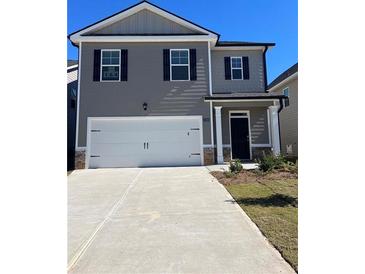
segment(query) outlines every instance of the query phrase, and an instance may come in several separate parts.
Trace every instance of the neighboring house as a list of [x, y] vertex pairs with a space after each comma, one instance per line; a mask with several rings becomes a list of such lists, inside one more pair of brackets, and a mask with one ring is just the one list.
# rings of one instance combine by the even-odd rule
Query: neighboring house
[[77, 111], [76, 107], [77, 103], [76, 104], [77, 96], [77, 88], [78, 66], [77, 61], [72, 60], [68, 60], [67, 75], [67, 170], [73, 170], [75, 166], [75, 149], [76, 127], [76, 119]]
[[144, 1], [73, 33], [68, 36], [71, 41], [79, 50], [79, 78], [76, 139], [76, 168], [83, 168], [85, 162], [86, 168], [111, 167], [198, 165], [220, 163], [234, 159], [251, 160], [262, 156], [264, 152], [280, 153], [278, 117], [285, 96], [269, 94], [267, 90], [266, 63], [265, 55], [267, 50], [273, 47], [275, 43], [237, 42], [224, 42], [219, 40], [220, 35], [146, 1]]
[[297, 63], [291, 67], [281, 74], [268, 86], [268, 90], [273, 94], [279, 95], [283, 94], [289, 98], [284, 100], [284, 108], [280, 114], [279, 118], [280, 122], [280, 128], [281, 146], [282, 154], [289, 156], [298, 157], [298, 63]]

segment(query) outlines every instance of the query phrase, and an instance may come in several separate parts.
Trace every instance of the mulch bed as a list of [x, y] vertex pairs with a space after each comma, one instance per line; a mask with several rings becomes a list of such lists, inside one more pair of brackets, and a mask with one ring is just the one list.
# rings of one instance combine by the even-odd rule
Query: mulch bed
[[279, 170], [275, 170], [268, 173], [264, 173], [257, 171], [248, 170], [244, 170], [237, 174], [232, 174], [232, 176], [226, 176], [226, 172], [218, 171], [214, 171], [210, 173], [222, 184], [227, 185], [247, 183], [257, 182], [278, 180], [283, 179], [297, 179], [298, 177], [297, 173], [292, 173], [287, 171]]

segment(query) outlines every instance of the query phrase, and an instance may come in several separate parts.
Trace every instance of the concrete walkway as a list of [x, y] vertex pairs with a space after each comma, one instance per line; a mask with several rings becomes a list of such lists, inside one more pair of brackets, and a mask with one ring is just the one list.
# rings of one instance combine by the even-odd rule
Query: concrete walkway
[[177, 168], [114, 169], [82, 170], [73, 172], [68, 178], [69, 199], [68, 204], [69, 227], [68, 242], [68, 273], [241, 273], [295, 273], [274, 248], [266, 240], [237, 204], [232, 203], [232, 198], [224, 188], [209, 173], [206, 167], [182, 167]]

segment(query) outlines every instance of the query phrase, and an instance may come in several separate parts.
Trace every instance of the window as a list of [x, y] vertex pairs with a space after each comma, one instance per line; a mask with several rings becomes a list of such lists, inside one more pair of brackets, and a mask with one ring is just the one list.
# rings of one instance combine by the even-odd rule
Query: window
[[232, 78], [232, 80], [242, 80], [242, 58], [240, 57], [231, 57], [231, 66], [232, 74], [231, 72]]
[[189, 58], [189, 50], [187, 49], [183, 49], [181, 50], [170, 50], [170, 58], [171, 62], [170, 69], [171, 80], [174, 81], [181, 81], [188, 80], [190, 79]]
[[288, 97], [288, 98], [285, 98], [284, 103], [285, 107], [289, 106], [289, 92], [289, 87], [287, 87], [283, 89], [283, 95]]
[[102, 50], [101, 59], [101, 73], [102, 77], [101, 78], [102, 81], [119, 81], [120, 79], [120, 50]]

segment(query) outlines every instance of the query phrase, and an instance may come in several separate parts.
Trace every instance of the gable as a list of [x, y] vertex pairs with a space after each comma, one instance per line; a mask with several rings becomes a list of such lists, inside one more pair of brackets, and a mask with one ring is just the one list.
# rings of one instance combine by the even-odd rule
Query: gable
[[94, 31], [84, 34], [87, 35], [122, 35], [149, 34], [204, 34], [204, 33], [188, 28], [161, 16], [151, 11], [144, 9], [122, 20], [116, 22], [110, 25]]
[[146, 1], [143, 1], [137, 4], [83, 28], [68, 35], [73, 45], [78, 46], [80, 42], [143, 42], [150, 41], [154, 42], [175, 41], [209, 41], [213, 47], [219, 38], [219, 34], [207, 29], [177, 15], [172, 13]]

